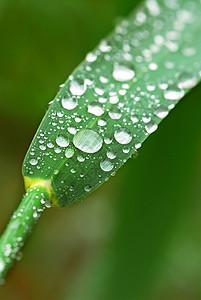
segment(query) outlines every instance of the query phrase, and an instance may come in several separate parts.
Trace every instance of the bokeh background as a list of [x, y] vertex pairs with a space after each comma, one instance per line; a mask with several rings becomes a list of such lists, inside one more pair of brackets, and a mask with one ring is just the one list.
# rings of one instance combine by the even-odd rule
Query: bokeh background
[[[201, 85], [192, 90], [162, 123], [159, 128], [144, 144], [137, 159], [128, 161], [124, 167], [112, 178], [84, 201], [67, 208], [54, 208], [46, 211], [23, 250], [23, 260], [17, 262], [7, 278], [7, 282], [0, 290], [0, 299], [11, 300], [47, 299], [70, 300], [131, 300], [201, 300], [201, 181]], [[24, 156], [38, 125], [46, 110], [48, 102], [53, 99], [59, 86], [93, 47], [113, 28], [116, 21], [130, 12], [138, 1], [95, 0], [0, 0], [0, 136], [1, 140], [0, 155], [0, 231], [3, 231], [10, 216], [18, 204], [24, 191], [21, 173], [21, 167]]]

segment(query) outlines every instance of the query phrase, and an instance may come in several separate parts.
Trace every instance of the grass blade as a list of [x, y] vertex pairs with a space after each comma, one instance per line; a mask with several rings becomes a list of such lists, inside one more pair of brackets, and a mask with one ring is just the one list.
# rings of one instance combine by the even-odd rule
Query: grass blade
[[200, 79], [201, 35], [201, 18], [200, 1], [180, 1], [176, 4], [165, 1], [147, 1], [131, 14], [129, 18], [123, 21], [107, 39], [103, 40], [95, 50], [87, 55], [86, 59], [67, 80], [50, 106], [35, 136], [24, 161], [23, 170], [26, 188], [32, 186], [36, 180], [42, 180], [44, 184], [52, 185], [53, 205], [66, 206], [84, 197], [101, 184], [123, 164], [141, 145], [148, 136], [157, 129], [159, 123], [177, 103]]

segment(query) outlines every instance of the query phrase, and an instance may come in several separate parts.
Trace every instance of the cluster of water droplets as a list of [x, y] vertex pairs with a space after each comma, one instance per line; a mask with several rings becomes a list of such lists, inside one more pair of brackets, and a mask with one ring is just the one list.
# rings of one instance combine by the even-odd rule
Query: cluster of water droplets
[[[197, 53], [191, 38], [184, 34], [188, 27], [193, 26], [193, 20], [200, 15], [196, 10], [194, 5], [189, 6], [190, 0], [183, 4], [180, 0], [176, 7], [172, 1], [147, 0], [141, 8], [127, 20], [123, 20], [115, 29], [115, 34], [107, 39], [101, 41], [97, 49], [87, 54], [85, 63], [80, 66], [61, 89], [56, 99], [49, 109], [45, 126], [41, 127], [33, 144], [30, 149], [24, 172], [32, 176], [36, 170], [48, 178], [57, 178], [61, 185], [55, 185], [55, 189], [60, 198], [78, 198], [94, 188], [101, 183], [139, 149], [147, 136], [157, 130], [159, 122], [168, 115], [170, 111], [184, 95], [186, 91], [196, 85], [201, 75], [201, 68]], [[186, 68], [183, 63], [184, 59], [187, 65], [192, 67]], [[161, 59], [165, 53], [167, 58]], [[163, 13], [164, 9], [166, 16], [165, 20]]]

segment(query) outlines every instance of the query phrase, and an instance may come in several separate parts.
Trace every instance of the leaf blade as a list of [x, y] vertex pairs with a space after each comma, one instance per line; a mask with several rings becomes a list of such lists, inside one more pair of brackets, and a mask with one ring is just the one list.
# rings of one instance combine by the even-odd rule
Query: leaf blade
[[[27, 153], [23, 166], [23, 176], [30, 178], [39, 178], [45, 180], [51, 180], [53, 190], [60, 206], [65, 206], [84, 197], [101, 184], [125, 162], [141, 145], [148, 136], [157, 129], [159, 123], [186, 93], [200, 80], [201, 34], [200, 28], [201, 22], [200, 3], [196, 0], [193, 6], [189, 0], [179, 2], [179, 7], [169, 7], [167, 3], [152, 1], [148, 1], [138, 8], [127, 20], [123, 21], [107, 39], [102, 41], [93, 53], [88, 54], [84, 63], [79, 66], [62, 87], [46, 114]], [[191, 39], [196, 35], [198, 39]]]

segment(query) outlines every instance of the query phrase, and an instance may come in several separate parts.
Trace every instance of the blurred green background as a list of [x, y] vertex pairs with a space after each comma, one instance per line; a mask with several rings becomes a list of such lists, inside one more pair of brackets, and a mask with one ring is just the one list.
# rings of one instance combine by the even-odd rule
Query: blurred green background
[[[184, 98], [167, 119], [163, 121], [158, 130], [144, 144], [137, 159], [129, 161], [117, 174], [84, 201], [64, 209], [56, 208], [47, 210], [43, 215], [33, 234], [23, 250], [23, 259], [17, 263], [9, 274], [6, 283], [0, 290], [0, 299], [27, 300], [31, 299], [88, 300], [117, 299], [131, 300], [167, 300], [201, 300], [201, 186], [200, 182], [201, 172], [201, 104], [200, 100], [201, 86], [198, 86]], [[42, 0], [0, 0], [0, 135], [1, 139], [0, 156], [0, 189], [1, 193], [0, 210], [0, 228], [2, 233], [11, 214], [18, 204], [24, 191], [21, 173], [21, 166], [25, 153], [42, 117], [46, 110], [48, 102], [53, 99], [59, 86], [93, 47], [111, 30], [118, 19], [130, 12], [137, 2], [114, 0]]]

